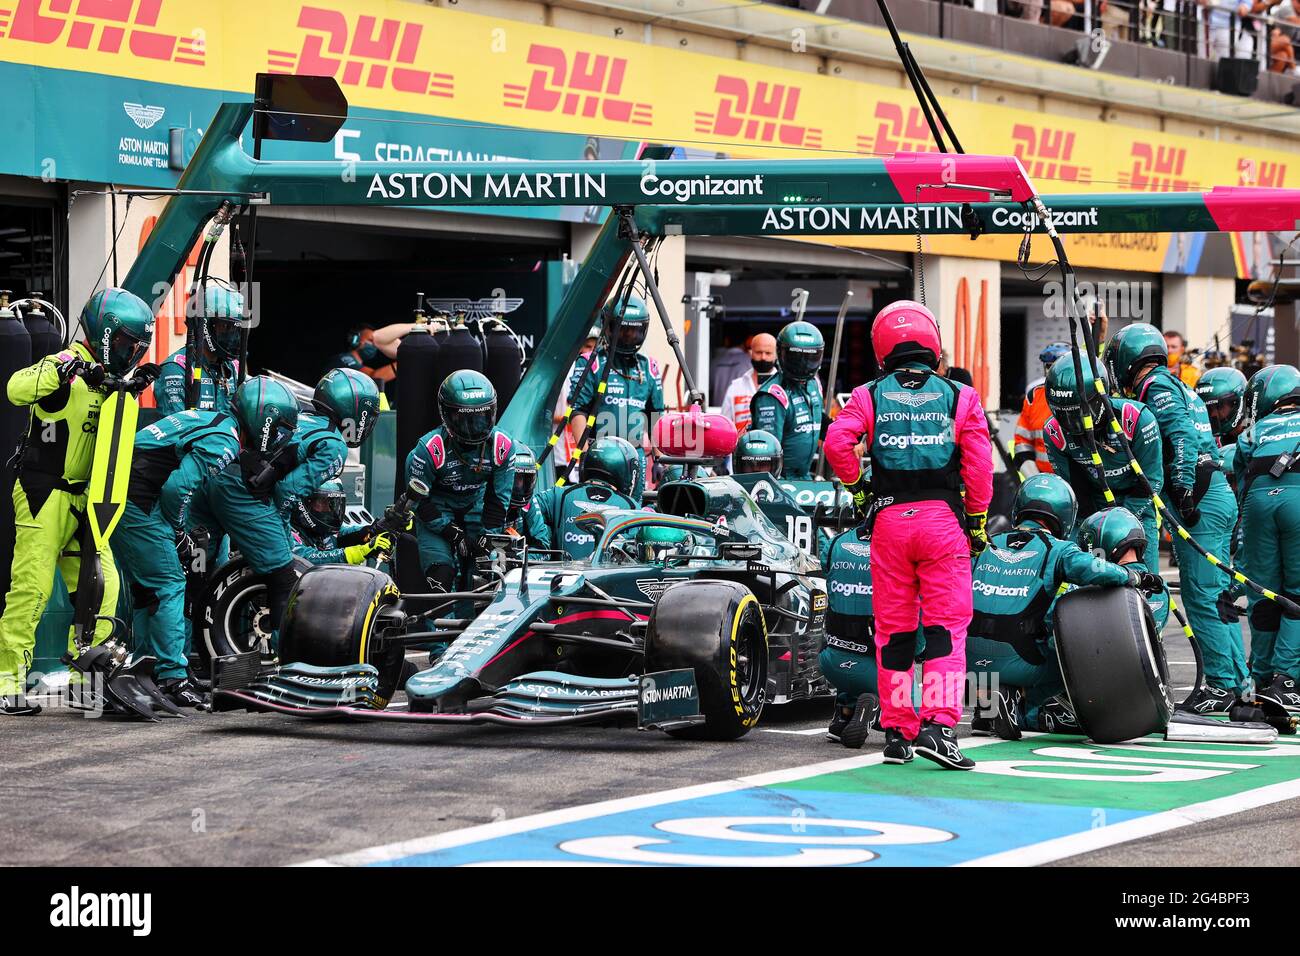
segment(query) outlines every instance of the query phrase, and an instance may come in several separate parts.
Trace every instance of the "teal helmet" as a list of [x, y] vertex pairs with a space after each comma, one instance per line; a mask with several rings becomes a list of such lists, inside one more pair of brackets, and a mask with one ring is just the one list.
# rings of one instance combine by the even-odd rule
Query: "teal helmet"
[[1044, 473], [1031, 476], [1023, 481], [1016, 496], [1012, 512], [1012, 522], [1017, 525], [1027, 518], [1041, 522], [1055, 537], [1067, 538], [1072, 534], [1078, 510], [1077, 498], [1069, 483], [1057, 475]]
[[635, 448], [630, 442], [615, 436], [607, 436], [596, 439], [580, 459], [579, 478], [582, 483], [594, 481], [606, 484], [624, 496], [630, 496], [635, 483], [636, 473], [640, 460]]
[[1139, 557], [1144, 554], [1148, 543], [1147, 533], [1141, 522], [1133, 513], [1122, 507], [1110, 507], [1094, 513], [1082, 521], [1078, 534], [1078, 544], [1085, 551], [1102, 554], [1108, 560], [1116, 563], [1129, 549], [1134, 549]]
[[319, 381], [313, 394], [312, 403], [314, 409], [329, 419], [339, 430], [348, 446], [353, 448], [360, 447], [373, 429], [380, 407], [380, 394], [378, 386], [372, 378], [354, 369], [336, 368], [327, 372]]
[[538, 463], [535, 455], [526, 445], [520, 444], [515, 447], [512, 457], [512, 466], [514, 470], [514, 477], [510, 502], [522, 508], [531, 502], [538, 478]]
[[676, 464], [664, 466], [659, 484], [663, 484], [686, 479], [686, 469], [685, 465]]
[[1168, 347], [1162, 332], [1148, 323], [1135, 323], [1117, 331], [1111, 338], [1105, 349], [1105, 357], [1116, 385], [1123, 393], [1130, 394], [1135, 390], [1137, 373], [1145, 366], [1154, 363], [1164, 367], [1168, 360]]
[[1064, 342], [1055, 342], [1045, 347], [1039, 354], [1039, 361], [1043, 365], [1045, 370], [1050, 367], [1061, 357], [1070, 353], [1070, 345]]
[[803, 320], [787, 324], [777, 335], [778, 360], [783, 380], [802, 382], [812, 379], [817, 373], [822, 363], [825, 342], [822, 333], [812, 324]]
[[457, 443], [466, 448], [480, 448], [487, 440], [496, 424], [497, 412], [497, 396], [495, 388], [487, 377], [479, 371], [462, 369], [447, 376], [439, 387], [437, 400], [444, 428]]
[[1258, 371], [1248, 382], [1247, 391], [1251, 421], [1256, 422], [1275, 411], [1280, 405], [1300, 399], [1300, 371], [1295, 366], [1279, 364], [1268, 366]]
[[207, 283], [203, 289], [201, 323], [199, 327], [200, 336], [206, 352], [218, 362], [230, 361], [239, 357], [242, 341], [242, 326], [245, 304], [243, 295], [239, 292], [214, 283]]
[[694, 537], [691, 532], [681, 528], [659, 525], [646, 525], [636, 530], [636, 541], [639, 546], [640, 560], [650, 563], [662, 562], [669, 557], [680, 554], [694, 545]]
[[80, 319], [87, 343], [97, 362], [116, 375], [125, 375], [145, 356], [151, 344], [154, 331], [154, 317], [151, 309], [141, 298], [124, 289], [110, 287], [93, 294], [83, 308]]
[[243, 448], [261, 452], [265, 458], [272, 456], [291, 441], [297, 424], [299, 407], [296, 399], [285, 385], [267, 376], [258, 376], [247, 379], [236, 391], [233, 402], [234, 414], [239, 426]]
[[329, 479], [320, 485], [314, 492], [297, 502], [290, 516], [291, 523], [296, 530], [314, 539], [321, 539], [327, 536], [339, 534], [346, 516], [347, 500], [342, 483], [337, 479]]
[[761, 472], [767, 472], [776, 477], [780, 477], [783, 466], [783, 450], [781, 445], [773, 434], [763, 429], [749, 429], [740, 438], [733, 454], [735, 465], [735, 472], [739, 474]]
[[[613, 353], [622, 358], [630, 358], [638, 354], [645, 341], [648, 332], [650, 317], [645, 301], [637, 296], [630, 294], [622, 304], [621, 317], [616, 339], [613, 343]], [[604, 307], [603, 316], [611, 328], [618, 308], [618, 302], [610, 302]]]
[[1230, 366], [1220, 366], [1208, 370], [1200, 377], [1195, 390], [1204, 403], [1210, 418], [1213, 433], [1217, 438], [1229, 434], [1242, 422], [1245, 409], [1246, 377], [1237, 369]]
[[[1066, 354], [1057, 360], [1047, 371], [1045, 379], [1046, 401], [1053, 415], [1066, 433], [1073, 436], [1081, 436], [1085, 433], [1084, 408], [1092, 418], [1095, 427], [1100, 421], [1105, 408], [1106, 397], [1096, 389], [1096, 382], [1086, 357], [1081, 356], [1082, 384], [1077, 379], [1072, 355]], [[1098, 366], [1097, 371], [1104, 391], [1109, 387], [1105, 370]]]

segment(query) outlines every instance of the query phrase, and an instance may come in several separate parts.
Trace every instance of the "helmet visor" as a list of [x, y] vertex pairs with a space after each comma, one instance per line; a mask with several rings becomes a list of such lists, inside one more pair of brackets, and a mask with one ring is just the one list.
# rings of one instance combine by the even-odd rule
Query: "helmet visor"
[[1231, 394], [1222, 397], [1206, 400], [1205, 405], [1210, 419], [1212, 431], [1215, 436], [1222, 436], [1233, 428], [1240, 421], [1242, 405], [1242, 395]]
[[106, 348], [105, 363], [112, 371], [120, 375], [132, 369], [147, 353], [150, 342], [146, 339], [141, 339], [124, 327], [119, 327], [112, 335]]
[[781, 469], [783, 456], [770, 454], [747, 454], [738, 457], [736, 471], [741, 474], [766, 472], [775, 475], [779, 475]]
[[494, 401], [486, 405], [470, 407], [459, 406], [446, 409], [445, 425], [452, 436], [459, 442], [468, 446], [482, 445], [490, 435], [496, 422], [496, 403]]
[[808, 348], [787, 347], [781, 350], [781, 369], [783, 376], [798, 381], [804, 381], [812, 378], [821, 367], [824, 351], [824, 347]]
[[515, 468], [511, 499], [515, 503], [527, 503], [532, 499], [537, 480], [537, 468], [532, 462]]
[[242, 338], [239, 322], [235, 318], [217, 317], [206, 319], [206, 345], [220, 360], [231, 360], [237, 358], [240, 353]]
[[346, 512], [346, 496], [342, 493], [334, 491], [331, 492], [317, 492], [308, 498], [306, 504], [311, 519], [315, 524], [332, 533], [337, 533], [342, 527]]
[[628, 355], [637, 353], [644, 343], [647, 335], [648, 325], [642, 322], [635, 322], [629, 323], [625, 322], [619, 326], [615, 347], [619, 354]]

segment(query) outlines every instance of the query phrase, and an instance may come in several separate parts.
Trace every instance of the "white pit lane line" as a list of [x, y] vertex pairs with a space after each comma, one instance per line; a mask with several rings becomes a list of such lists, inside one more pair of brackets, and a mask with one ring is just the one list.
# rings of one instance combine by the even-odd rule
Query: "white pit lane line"
[[[873, 754], [828, 761], [726, 780], [560, 809], [302, 862], [294, 866], [361, 866], [389, 861], [595, 817], [745, 789], [795, 781], [825, 774], [881, 764], [883, 753]], [[1051, 862], [1290, 799], [1300, 798], [1300, 779], [1283, 782], [1057, 838], [968, 861], [958, 866], [1031, 866]], [[1004, 742], [996, 738], [962, 738], [964, 751]], [[1043, 735], [1026, 731], [1025, 739]]]

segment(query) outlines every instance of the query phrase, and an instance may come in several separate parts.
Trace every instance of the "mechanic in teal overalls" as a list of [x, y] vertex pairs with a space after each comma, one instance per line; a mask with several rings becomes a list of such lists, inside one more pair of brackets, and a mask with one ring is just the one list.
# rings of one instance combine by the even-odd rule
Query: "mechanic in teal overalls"
[[871, 541], [867, 525], [863, 523], [837, 534], [831, 539], [823, 560], [827, 576], [828, 609], [826, 620], [826, 644], [818, 659], [820, 670], [837, 692], [835, 709], [826, 737], [852, 749], [861, 749], [872, 725], [878, 722], [880, 706], [872, 604]]
[[595, 549], [596, 540], [593, 532], [578, 525], [576, 519], [583, 514], [607, 509], [637, 509], [640, 502], [632, 496], [635, 477], [640, 461], [637, 451], [628, 441], [615, 436], [604, 436], [596, 439], [579, 461], [579, 484], [548, 488], [536, 494], [530, 512], [536, 512], [537, 519], [529, 518], [529, 533], [541, 549], [561, 551], [574, 560], [585, 560]]
[[185, 346], [176, 351], [161, 364], [159, 376], [154, 385], [155, 404], [161, 413], [169, 414], [189, 408], [226, 413], [230, 412], [232, 398], [238, 382], [238, 358], [241, 346], [244, 300], [240, 293], [215, 284], [208, 284], [203, 287], [201, 315], [193, 316], [197, 363], [189, 373]]
[[[1077, 535], [1078, 544], [1085, 552], [1102, 557], [1114, 564], [1141, 572], [1146, 570], [1142, 557], [1148, 544], [1146, 527], [1130, 512], [1123, 507], [1112, 507], [1096, 512], [1081, 522]], [[1171, 607], [1169, 590], [1161, 578], [1161, 587], [1143, 592], [1158, 631], [1162, 631], [1169, 617]]]
[[824, 340], [820, 331], [811, 323], [800, 321], [787, 324], [776, 337], [780, 371], [762, 381], [751, 400], [751, 427], [771, 433], [783, 448], [785, 478], [795, 480], [812, 480], [812, 466], [823, 425], [824, 411], [823, 395], [817, 376], [823, 358]]
[[[1052, 415], [1044, 425], [1044, 441], [1054, 472], [1066, 480], [1074, 490], [1083, 519], [1111, 505], [1105, 499], [1086, 445], [1081, 404], [1072, 357], [1068, 355], [1058, 359], [1048, 370], [1045, 383], [1046, 397]], [[1089, 409], [1094, 422], [1094, 435], [1103, 464], [1106, 482], [1115, 496], [1116, 503], [1139, 517], [1147, 531], [1148, 546], [1143, 558], [1146, 568], [1153, 573], [1159, 573], [1158, 521], [1154, 504], [1145, 494], [1129, 465], [1127, 456], [1101, 422], [1102, 402], [1086, 359], [1082, 359], [1083, 393], [1089, 400]], [[1151, 488], [1160, 493], [1164, 480], [1160, 427], [1153, 413], [1137, 401], [1109, 396], [1108, 401]], [[1098, 367], [1105, 385], [1107, 373]]]
[[[345, 525], [347, 498], [340, 480], [330, 478], [311, 494], [297, 502], [289, 515], [294, 543], [292, 549], [294, 555], [315, 565], [338, 564], [360, 565], [373, 555], [383, 556], [393, 552], [392, 534], [385, 532], [366, 540], [367, 525]], [[355, 537], [355, 543], [349, 543]]]
[[295, 460], [292, 446], [299, 417], [297, 399], [284, 385], [264, 375], [247, 379], [236, 392], [234, 406], [236, 421], [252, 423], [241, 431], [242, 448], [238, 460], [210, 478], [192, 500], [188, 520], [190, 530], [208, 532], [210, 561], [217, 542], [227, 534], [254, 573], [265, 576], [271, 618], [278, 624], [295, 581], [288, 523], [273, 501], [276, 482]]
[[[632, 496], [639, 500], [645, 487], [646, 473], [645, 444], [650, 434], [651, 416], [663, 412], [665, 407], [662, 385], [662, 370], [655, 359], [639, 354], [648, 333], [650, 318], [645, 302], [637, 296], [628, 296], [614, 344], [612, 362], [606, 349], [596, 349], [591, 358], [591, 370], [570, 398], [574, 413], [571, 420], [572, 431], [580, 447], [588, 425], [595, 427], [595, 437], [615, 436], [627, 440], [638, 451], [638, 465]], [[615, 305], [611, 303], [604, 308], [606, 327], [612, 329]], [[607, 363], [609, 367], [604, 395], [599, 395], [599, 387]]]
[[[1234, 467], [1243, 507], [1244, 572], [1266, 589], [1300, 600], [1300, 465], [1300, 371], [1287, 364], [1262, 368], [1250, 381], [1253, 424], [1238, 439]], [[1252, 593], [1248, 595], [1251, 636], [1251, 672], [1255, 682], [1257, 696], [1272, 700], [1294, 713], [1300, 706], [1300, 619], [1285, 614], [1277, 603]]]
[[[1237, 502], [1219, 468], [1220, 456], [1205, 403], [1167, 368], [1167, 345], [1162, 333], [1149, 324], [1139, 322], [1115, 333], [1105, 351], [1114, 382], [1123, 392], [1146, 404], [1160, 424], [1167, 496], [1187, 532], [1204, 550], [1227, 561], [1238, 516]], [[1178, 561], [1180, 591], [1188, 620], [1202, 647], [1206, 681], [1184, 704], [1185, 708], [1202, 715], [1227, 713], [1247, 686], [1248, 674], [1240, 627], [1224, 621], [1218, 607], [1231, 582], [1224, 572], [1203, 557], [1176, 532], [1172, 537]]]
[[184, 534], [191, 500], [210, 478], [235, 462], [241, 451], [241, 435], [254, 435], [261, 429], [262, 419], [253, 417], [258, 409], [237, 405], [237, 416], [192, 410], [178, 411], [142, 428], [136, 434], [125, 509], [113, 536], [114, 550], [125, 578], [130, 584], [134, 608], [133, 625], [135, 653], [156, 657], [155, 674], [160, 690], [181, 707], [195, 707], [203, 703], [203, 693], [189, 680], [184, 609], [186, 579], [177, 547], [190, 557]]
[[419, 479], [431, 490], [417, 508], [415, 526], [421, 565], [429, 579], [445, 590], [456, 590], [456, 582], [471, 573], [482, 535], [503, 532], [515, 477], [513, 440], [497, 427], [497, 394], [491, 382], [480, 371], [462, 370], [450, 374], [439, 387], [438, 402], [443, 424], [424, 435], [406, 457], [405, 480]]
[[1024, 729], [1063, 733], [1079, 732], [1071, 710], [1060, 696], [1064, 690], [1051, 627], [1051, 607], [1064, 584], [1114, 586], [1130, 583], [1155, 592], [1164, 586], [1158, 576], [1140, 568], [1126, 569], [1082, 551], [1070, 538], [1079, 507], [1071, 486], [1057, 474], [1039, 474], [1023, 481], [1012, 511], [1013, 531], [995, 535], [977, 560], [973, 572], [973, 616], [967, 643], [967, 662], [970, 673], [991, 677], [997, 716], [982, 716], [978, 710], [972, 721], [972, 734], [1019, 740]]

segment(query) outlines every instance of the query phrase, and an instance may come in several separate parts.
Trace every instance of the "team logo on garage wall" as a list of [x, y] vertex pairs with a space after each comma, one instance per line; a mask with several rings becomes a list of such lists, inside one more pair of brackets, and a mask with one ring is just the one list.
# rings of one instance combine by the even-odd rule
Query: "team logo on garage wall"
[[342, 84], [445, 98], [454, 98], [454, 75], [414, 68], [419, 53], [423, 28], [421, 24], [360, 14], [352, 25], [343, 11], [314, 6], [303, 6], [296, 25], [306, 33], [299, 51], [267, 50], [268, 72], [335, 77]]
[[129, 118], [141, 129], [150, 129], [165, 115], [165, 107], [155, 106], [129, 102], [123, 102], [123, 108]]
[[521, 297], [494, 296], [475, 299], [469, 298], [444, 298], [426, 297], [426, 302], [431, 310], [436, 313], [441, 312], [453, 315], [463, 315], [469, 319], [486, 319], [494, 316], [508, 314], [517, 310], [526, 301]]

